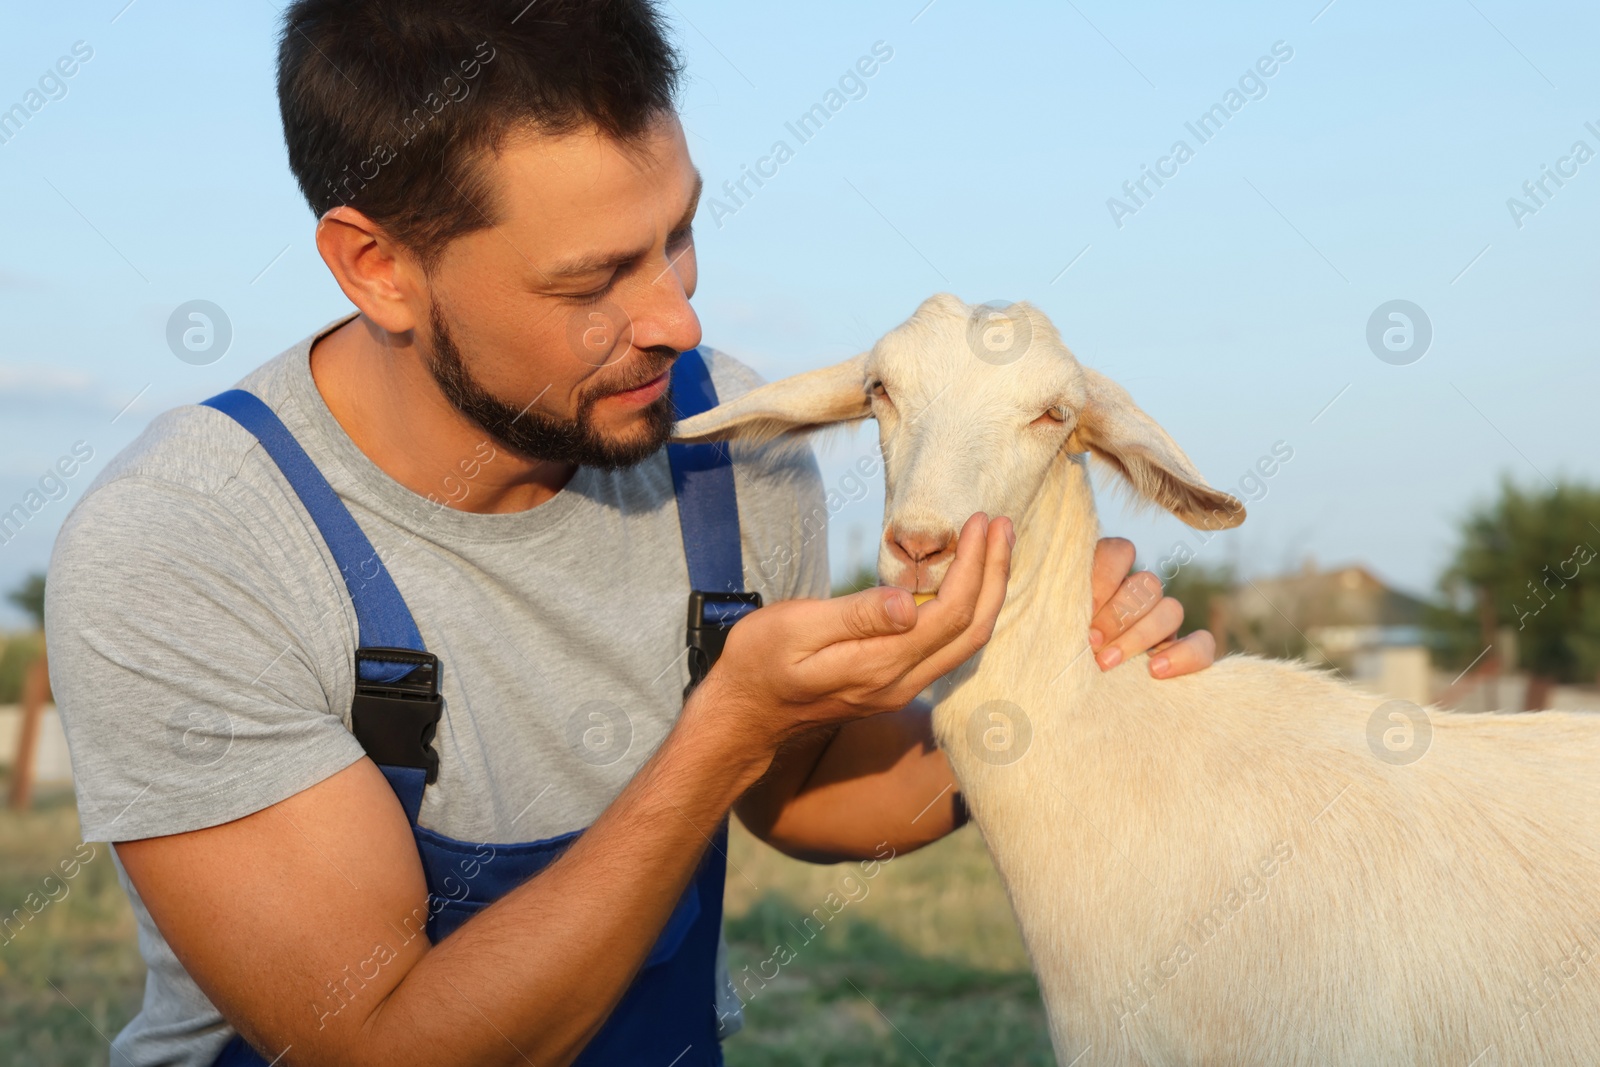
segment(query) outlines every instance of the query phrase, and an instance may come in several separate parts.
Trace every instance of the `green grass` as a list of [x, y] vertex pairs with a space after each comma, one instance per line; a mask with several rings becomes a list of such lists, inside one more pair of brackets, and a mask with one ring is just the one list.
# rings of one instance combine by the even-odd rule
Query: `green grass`
[[856, 865], [818, 866], [789, 861], [734, 827], [730, 848], [727, 906], [730, 972], [746, 999], [746, 1028], [723, 1046], [729, 1067], [820, 1067], [836, 1065], [1053, 1065], [1042, 1005], [1005, 897], [976, 832], [969, 828], [920, 852], [897, 857], [866, 878]]
[[[1006, 900], [976, 833], [969, 828], [927, 849], [882, 863], [869, 879], [857, 865], [817, 866], [787, 860], [734, 826], [726, 904], [731, 971], [747, 1000], [745, 1029], [724, 1045], [729, 1067], [822, 1067], [828, 1065], [1052, 1064], [1043, 1012]], [[30, 893], [59, 895], [21, 928], [0, 937], [0, 1067], [107, 1064], [107, 1042], [139, 1010], [144, 978], [132, 917], [104, 843], [71, 881], [45, 883], [78, 844], [78, 825], [69, 793], [41, 795], [34, 811], [21, 815], [0, 809], [0, 920], [24, 905]]]
[[60, 863], [73, 860], [78, 840], [78, 824], [70, 793], [58, 791], [38, 797], [33, 811], [23, 814], [0, 810], [0, 921], [20, 908], [28, 915], [27, 900], [33, 893], [36, 907], [52, 895], [56, 897], [25, 923], [0, 929], [0, 1065], [83, 1065], [108, 1063], [108, 1042], [140, 1008], [145, 970], [137, 950], [135, 926], [129, 903], [118, 884], [107, 845], [94, 845], [94, 856], [79, 867], [75, 877], [63, 880]]

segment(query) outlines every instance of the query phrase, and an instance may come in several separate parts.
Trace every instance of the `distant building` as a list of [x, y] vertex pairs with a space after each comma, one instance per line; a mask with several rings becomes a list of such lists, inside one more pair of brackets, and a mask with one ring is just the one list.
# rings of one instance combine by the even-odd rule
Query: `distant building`
[[1427, 605], [1423, 600], [1389, 587], [1364, 566], [1352, 565], [1321, 572], [1309, 558], [1297, 574], [1244, 581], [1222, 600], [1220, 625], [1226, 628], [1229, 646], [1275, 656], [1299, 656], [1308, 660], [1349, 668], [1358, 654], [1377, 647], [1425, 646], [1423, 622]]
[[[1278, 577], [1247, 579], [1212, 600], [1209, 624], [1224, 649], [1248, 651], [1274, 657], [1297, 658], [1336, 669], [1347, 679], [1375, 694], [1464, 711], [1521, 710], [1528, 697], [1528, 678], [1518, 671], [1516, 632], [1502, 627], [1491, 646], [1466, 671], [1440, 671], [1433, 666], [1430, 634], [1425, 625], [1428, 602], [1390, 587], [1359, 563], [1321, 572], [1309, 558], [1299, 572]], [[1542, 701], [1543, 707], [1600, 710], [1600, 692], [1593, 687], [1557, 686]]]

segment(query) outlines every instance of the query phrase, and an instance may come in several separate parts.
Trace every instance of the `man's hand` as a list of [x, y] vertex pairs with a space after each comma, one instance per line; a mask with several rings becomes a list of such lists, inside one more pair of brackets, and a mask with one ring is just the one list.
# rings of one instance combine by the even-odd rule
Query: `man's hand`
[[1179, 640], [1175, 636], [1184, 618], [1184, 609], [1176, 599], [1164, 596], [1162, 583], [1151, 570], [1128, 574], [1136, 557], [1133, 543], [1123, 538], [1103, 538], [1096, 545], [1092, 573], [1094, 616], [1091, 623], [1090, 642], [1101, 670], [1109, 670], [1130, 657], [1149, 651], [1148, 669], [1154, 677], [1165, 678], [1192, 673], [1210, 666], [1215, 660], [1215, 640], [1208, 630], [1198, 630]]
[[767, 760], [787, 742], [816, 729], [904, 708], [926, 686], [973, 655], [989, 640], [1004, 599], [1014, 533], [1009, 518], [990, 519], [981, 513], [970, 516], [958, 539], [955, 555], [935, 600], [917, 606], [907, 590], [881, 586], [834, 599], [783, 601], [746, 615], [730, 632], [725, 649], [703, 685], [710, 696], [695, 709], [748, 738], [748, 751]]

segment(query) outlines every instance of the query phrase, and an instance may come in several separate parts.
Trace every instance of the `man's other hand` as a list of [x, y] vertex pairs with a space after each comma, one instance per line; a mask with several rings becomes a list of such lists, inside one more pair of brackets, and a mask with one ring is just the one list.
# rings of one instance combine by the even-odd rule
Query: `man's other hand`
[[1153, 677], [1168, 678], [1200, 671], [1212, 665], [1216, 652], [1215, 638], [1208, 630], [1198, 630], [1180, 639], [1176, 636], [1184, 617], [1184, 607], [1174, 598], [1165, 596], [1160, 579], [1149, 570], [1129, 574], [1135, 560], [1135, 545], [1123, 538], [1102, 538], [1096, 546], [1092, 571], [1094, 615], [1091, 623], [1090, 644], [1103, 671], [1145, 651], [1150, 653], [1148, 668]]

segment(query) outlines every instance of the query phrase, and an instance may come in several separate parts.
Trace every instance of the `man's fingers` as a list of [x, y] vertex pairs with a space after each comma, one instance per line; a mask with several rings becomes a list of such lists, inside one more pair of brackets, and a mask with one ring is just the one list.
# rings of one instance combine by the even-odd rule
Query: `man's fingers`
[[1215, 659], [1216, 648], [1214, 636], [1208, 630], [1199, 630], [1183, 638], [1153, 650], [1148, 666], [1152, 675], [1159, 678], [1168, 678], [1196, 672], [1211, 666]]
[[[1163, 600], [1163, 587], [1156, 575], [1149, 571], [1141, 571], [1124, 577], [1110, 598], [1098, 608], [1091, 622], [1090, 641], [1091, 647], [1098, 650], [1121, 636], [1132, 626], [1151, 612]], [[1133, 651], [1143, 651], [1143, 645]]]
[[1101, 647], [1095, 657], [1102, 669], [1109, 669], [1129, 658], [1150, 649], [1175, 634], [1183, 620], [1182, 604], [1172, 598], [1163, 598], [1117, 637]]
[[987, 643], [1005, 599], [1011, 559], [1011, 550], [1015, 540], [1014, 525], [1009, 517], [1002, 516], [991, 523], [988, 533], [983, 581], [976, 606], [974, 622], [968, 632], [981, 637], [979, 645]]
[[817, 649], [843, 641], [858, 640], [902, 633], [917, 622], [916, 606], [911, 594], [905, 590], [887, 586], [878, 586], [848, 595], [807, 604], [805, 630], [811, 647]]
[[979, 512], [968, 518], [958, 536], [954, 559], [950, 563], [935, 600], [922, 605], [919, 610], [919, 620], [927, 619], [940, 623], [950, 636], [965, 629], [984, 581], [984, 566], [987, 553], [986, 540], [992, 521], [986, 514]]
[[1106, 537], [1097, 542], [1093, 556], [1091, 571], [1091, 587], [1094, 612], [1098, 615], [1122, 585], [1132, 568], [1136, 554], [1135, 547], [1131, 541], [1118, 537]]
[[[991, 636], [1006, 593], [1014, 534], [1010, 518], [1000, 517], [990, 523], [986, 531], [981, 582], [967, 625], [949, 641], [930, 654], [927, 659], [910, 673], [909, 678], [919, 691], [938, 677], [953, 669], [983, 647]], [[942, 584], [940, 596], [944, 595]]]

